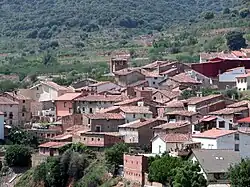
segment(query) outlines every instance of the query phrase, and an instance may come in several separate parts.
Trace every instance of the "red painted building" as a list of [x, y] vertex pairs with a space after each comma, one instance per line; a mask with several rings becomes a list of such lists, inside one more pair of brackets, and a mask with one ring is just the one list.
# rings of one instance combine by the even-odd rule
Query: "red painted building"
[[192, 69], [208, 77], [217, 77], [219, 74], [224, 72], [228, 70], [229, 69], [240, 67], [245, 67], [246, 69], [250, 69], [250, 58], [215, 58], [205, 63], [199, 63], [193, 64], [191, 65]]

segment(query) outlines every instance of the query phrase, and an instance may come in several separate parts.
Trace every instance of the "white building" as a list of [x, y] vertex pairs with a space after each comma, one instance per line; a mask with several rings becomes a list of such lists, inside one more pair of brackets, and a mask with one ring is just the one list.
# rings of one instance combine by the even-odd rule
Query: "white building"
[[250, 157], [250, 152], [247, 150], [250, 150], [250, 135], [249, 133], [232, 130], [222, 130], [213, 128], [213, 129], [204, 132], [199, 134], [193, 134], [191, 139], [195, 142], [200, 142], [201, 144], [201, 148], [204, 149], [224, 149], [233, 150], [240, 153], [240, 156], [243, 158]]
[[128, 123], [142, 118], [151, 118], [153, 117], [153, 113], [149, 110], [149, 107], [143, 106], [121, 106], [120, 109], [123, 114], [125, 116], [125, 120], [127, 124]]
[[230, 69], [225, 72], [221, 74], [219, 74], [219, 82], [235, 82], [236, 84], [236, 77], [246, 74], [246, 72], [245, 67], [239, 67], [231, 69]]
[[249, 89], [250, 85], [250, 73], [246, 74], [243, 74], [239, 76], [236, 77], [236, 86], [238, 91], [244, 91]]
[[152, 71], [152, 72], [142, 69], [141, 68], [141, 72], [144, 76], [145, 74], [145, 78], [148, 82], [149, 87], [157, 88], [159, 87], [159, 83], [166, 79], [168, 77], [166, 76], [160, 75], [158, 71]]

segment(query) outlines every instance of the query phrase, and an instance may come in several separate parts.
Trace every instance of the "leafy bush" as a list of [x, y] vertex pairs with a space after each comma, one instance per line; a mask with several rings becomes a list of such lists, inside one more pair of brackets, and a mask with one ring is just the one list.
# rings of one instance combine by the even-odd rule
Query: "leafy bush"
[[19, 167], [27, 166], [25, 167], [30, 166], [31, 160], [31, 154], [30, 150], [26, 147], [22, 145], [16, 145], [18, 144], [9, 146], [8, 147], [6, 150], [5, 156], [5, 160], [8, 166], [12, 167], [13, 166], [21, 166]]
[[207, 12], [204, 14], [204, 18], [208, 20], [209, 19], [213, 19], [214, 17], [214, 13], [212, 12]]

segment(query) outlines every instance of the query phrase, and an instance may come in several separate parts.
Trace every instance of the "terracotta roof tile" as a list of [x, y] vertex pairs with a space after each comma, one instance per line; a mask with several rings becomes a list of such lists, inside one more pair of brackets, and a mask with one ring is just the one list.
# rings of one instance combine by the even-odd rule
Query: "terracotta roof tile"
[[237, 57], [245, 57], [246, 55], [240, 51], [232, 51], [231, 53]]
[[248, 117], [238, 120], [238, 123], [250, 123], [250, 117]]
[[181, 101], [177, 100], [177, 101], [174, 100], [166, 103], [166, 107], [171, 108], [183, 108], [184, 110], [184, 103]]
[[242, 100], [244, 101], [237, 102], [227, 106], [227, 108], [233, 108], [244, 107], [248, 107], [248, 104], [250, 104], [250, 101], [246, 100]]
[[85, 116], [91, 119], [105, 119], [109, 120], [107, 119], [111, 120], [113, 119], [116, 120], [120, 120], [125, 119], [123, 115], [118, 113], [97, 113], [93, 114], [82, 114]]
[[56, 148], [63, 147], [64, 146], [73, 143], [71, 142], [47, 142], [43, 144], [40, 144], [39, 147]]
[[175, 129], [183, 127], [190, 125], [191, 124], [185, 121], [182, 122], [169, 123], [165, 123], [161, 125], [154, 127], [154, 129], [160, 129], [164, 130], [169, 129]]
[[115, 105], [119, 106], [124, 105], [130, 104], [136, 102], [143, 101], [143, 97], [136, 97], [134, 98], [125, 100], [114, 104]]
[[173, 115], [188, 116], [190, 117], [197, 114], [199, 113], [191, 111], [183, 110], [176, 110], [178, 111], [167, 112], [166, 115]]
[[171, 68], [171, 69], [164, 71], [159, 74], [163, 75], [166, 75], [172, 72], [177, 71], [177, 68]]
[[117, 71], [114, 72], [115, 75], [124, 76], [130, 74], [130, 73], [139, 72], [138, 69], [140, 68], [127, 68]]
[[158, 119], [154, 118], [150, 119], [142, 118], [141, 119], [134, 121], [133, 121], [129, 123], [124, 124], [119, 126], [119, 128], [136, 128], [134, 129], [138, 128], [148, 125], [157, 121], [161, 121], [163, 123], [167, 121], [163, 119]]
[[5, 97], [1, 96], [0, 99], [0, 104], [3, 105], [17, 105], [20, 103], [16, 102], [15, 102]]
[[222, 96], [221, 94], [217, 94], [215, 95], [210, 95], [202, 97], [192, 97], [186, 100], [188, 103], [188, 104], [193, 105], [206, 101], [214, 98], [218, 98]]
[[184, 142], [191, 141], [191, 137], [190, 134], [174, 133], [170, 133], [165, 135], [160, 135], [161, 139], [166, 142], [175, 142], [173, 143], [178, 142]]
[[113, 107], [109, 107], [104, 109], [99, 110], [99, 113], [112, 113], [119, 112], [120, 106], [111, 106]]
[[50, 87], [55, 89], [56, 90], [61, 90], [68, 91], [69, 89], [63, 86], [57, 84], [57, 83], [50, 81], [41, 81], [41, 84], [44, 84]]
[[60, 96], [55, 99], [57, 101], [70, 101], [76, 99], [76, 98], [81, 96], [83, 94], [81, 93], [65, 93], [65, 94]]
[[142, 68], [147, 69], [152, 69], [163, 65], [170, 64], [168, 65], [173, 64], [177, 62], [172, 61], [155, 61], [155, 62], [148, 64], [142, 67]]
[[140, 72], [146, 77], [164, 77], [161, 75], [157, 72], [153, 72], [142, 69], [141, 70]]
[[207, 138], [214, 139], [227, 135], [237, 132], [238, 131], [232, 130], [224, 130], [213, 128], [213, 129], [205, 131], [201, 133], [197, 134], [193, 134], [192, 137], [195, 138]]
[[81, 97], [80, 97], [75, 100], [80, 101], [96, 102], [104, 101], [109, 102], [118, 102], [122, 100], [122, 96], [120, 95], [89, 95]]
[[149, 107], [141, 106], [121, 106], [120, 109], [122, 111], [125, 113], [135, 113], [148, 114], [152, 114], [152, 113], [149, 109]]
[[11, 96], [12, 97], [16, 98], [18, 100], [30, 100], [32, 99], [28, 97], [23, 95], [22, 94], [17, 92], [18, 93], [12, 92], [4, 92], [7, 94]]
[[249, 109], [246, 107], [239, 107], [237, 108], [226, 108], [212, 112], [211, 112], [208, 114], [215, 115], [225, 115], [232, 114], [240, 112], [247, 110]]
[[176, 75], [172, 77], [169, 78], [179, 83], [187, 83], [196, 84], [200, 84], [202, 83], [198, 81], [193, 78], [185, 73], [181, 73]]
[[146, 80], [140, 80], [136, 82], [135, 82], [126, 86], [130, 87], [134, 87], [138, 86], [145, 85], [145, 83], [149, 82]]

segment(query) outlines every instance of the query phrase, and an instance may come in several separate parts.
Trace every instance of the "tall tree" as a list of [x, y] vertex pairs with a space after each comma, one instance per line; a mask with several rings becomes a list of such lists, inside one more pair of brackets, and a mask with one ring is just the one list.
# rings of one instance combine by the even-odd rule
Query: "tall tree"
[[107, 165], [108, 166], [110, 170], [112, 170], [114, 175], [116, 175], [118, 171], [118, 166], [123, 164], [123, 154], [126, 152], [128, 152], [128, 146], [126, 144], [122, 143], [118, 144], [117, 144], [112, 147], [105, 152], [105, 158]]
[[227, 45], [230, 50], [241, 50], [239, 49], [243, 48], [247, 47], [246, 40], [243, 36], [243, 33], [241, 32], [236, 31], [232, 31], [226, 34]]
[[201, 171], [199, 166], [198, 164], [194, 164], [191, 162], [186, 162], [181, 168], [177, 168], [176, 170], [176, 174], [174, 177], [173, 187], [205, 187], [207, 186], [207, 182], [203, 175], [199, 172]]
[[241, 163], [238, 164], [230, 167], [229, 174], [230, 183], [232, 187], [245, 187], [249, 186], [250, 182], [250, 160], [242, 160]]

